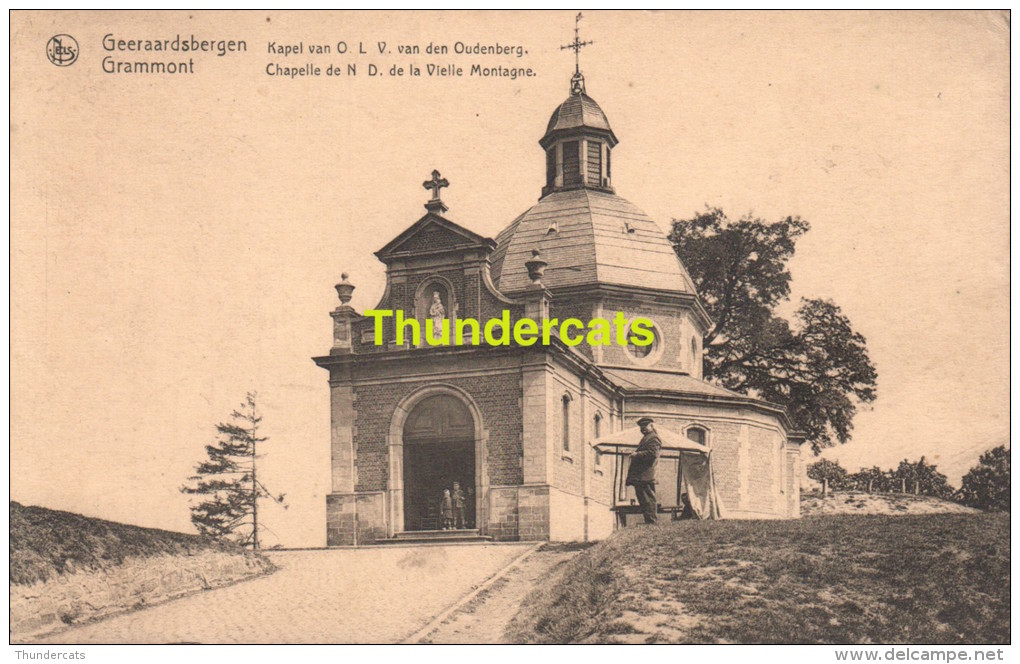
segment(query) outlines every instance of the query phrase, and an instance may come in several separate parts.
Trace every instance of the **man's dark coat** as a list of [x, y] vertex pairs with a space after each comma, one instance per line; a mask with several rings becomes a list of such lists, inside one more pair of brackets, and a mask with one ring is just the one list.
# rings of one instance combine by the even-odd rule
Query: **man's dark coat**
[[630, 457], [630, 465], [626, 481], [628, 485], [638, 482], [655, 482], [657, 464], [662, 443], [656, 432], [652, 431], [644, 435], [636, 450]]

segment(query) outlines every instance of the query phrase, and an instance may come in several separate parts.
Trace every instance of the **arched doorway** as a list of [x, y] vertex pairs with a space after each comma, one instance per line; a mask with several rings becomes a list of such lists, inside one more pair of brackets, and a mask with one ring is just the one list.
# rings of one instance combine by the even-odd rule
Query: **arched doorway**
[[404, 530], [434, 530], [442, 527], [442, 502], [444, 488], [453, 491], [454, 482], [458, 483], [464, 499], [464, 526], [473, 529], [476, 523], [476, 494], [475, 422], [469, 409], [460, 399], [448, 394], [437, 394], [422, 399], [409, 412], [402, 430], [403, 492]]

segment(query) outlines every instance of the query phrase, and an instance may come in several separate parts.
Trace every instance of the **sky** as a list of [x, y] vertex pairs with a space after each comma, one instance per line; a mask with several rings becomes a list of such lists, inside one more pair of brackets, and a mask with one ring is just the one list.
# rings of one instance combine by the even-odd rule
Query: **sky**
[[[348, 271], [358, 311], [377, 305], [386, 280], [374, 252], [421, 216], [428, 193], [420, 185], [437, 168], [451, 185], [442, 191], [450, 219], [490, 238], [536, 201], [543, 183], [545, 159], [537, 143], [554, 108], [567, 97], [574, 54], [558, 48], [573, 38], [574, 11], [482, 13], [15, 13], [11, 28], [11, 499], [146, 526], [190, 530], [187, 498], [178, 492], [222, 422], [250, 390], [258, 390], [268, 441], [260, 475], [271, 490], [288, 494], [288, 509], [266, 506], [267, 544], [324, 545], [329, 471], [329, 399], [326, 373], [310, 361], [330, 348], [334, 284]], [[927, 456], [956, 483], [983, 450], [1009, 440], [1009, 51], [1009, 18], [997, 13], [585, 12], [580, 37], [596, 42], [580, 52], [588, 93], [601, 105], [620, 141], [613, 158], [615, 189], [667, 229], [670, 221], [713, 205], [736, 217], [749, 212], [767, 219], [796, 214], [812, 223], [792, 262], [792, 310], [801, 296], [833, 299], [865, 337], [878, 373], [878, 400], [856, 417], [853, 442], [825, 453], [850, 469]], [[249, 50], [224, 56], [195, 54], [194, 75], [105, 74], [102, 57], [131, 61], [163, 56], [102, 50], [103, 35], [126, 39], [244, 39]], [[537, 76], [517, 78], [366, 76], [367, 64], [473, 64], [531, 67]], [[524, 57], [398, 55], [397, 44], [457, 43], [523, 45]], [[358, 64], [359, 76], [286, 79], [264, 73], [271, 64]], [[55, 67], [44, 57], [46, 40], [58, 33], [73, 34], [82, 51], [73, 66]], [[347, 55], [310, 56], [307, 44], [348, 42]], [[305, 43], [307, 54], [284, 57], [268, 53], [268, 43]]]

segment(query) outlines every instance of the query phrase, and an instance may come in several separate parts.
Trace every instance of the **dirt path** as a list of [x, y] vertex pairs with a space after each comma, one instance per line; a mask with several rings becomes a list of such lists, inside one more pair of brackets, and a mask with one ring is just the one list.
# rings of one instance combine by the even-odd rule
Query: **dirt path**
[[535, 552], [509, 570], [503, 577], [451, 615], [436, 628], [421, 639], [420, 643], [453, 644], [499, 644], [508, 643], [504, 634], [507, 625], [517, 612], [522, 602], [546, 573], [564, 564], [579, 552], [584, 546], [550, 544]]

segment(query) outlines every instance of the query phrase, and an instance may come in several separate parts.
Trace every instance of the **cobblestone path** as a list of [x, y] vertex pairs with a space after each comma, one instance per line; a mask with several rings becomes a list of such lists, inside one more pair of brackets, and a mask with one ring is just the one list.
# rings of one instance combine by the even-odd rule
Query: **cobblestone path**
[[280, 569], [268, 576], [205, 592], [51, 635], [44, 642], [73, 644], [114, 643], [396, 643], [424, 626], [429, 620], [527, 550], [528, 545], [484, 545], [433, 546], [279, 552], [266, 554]]

